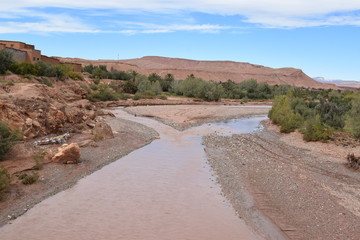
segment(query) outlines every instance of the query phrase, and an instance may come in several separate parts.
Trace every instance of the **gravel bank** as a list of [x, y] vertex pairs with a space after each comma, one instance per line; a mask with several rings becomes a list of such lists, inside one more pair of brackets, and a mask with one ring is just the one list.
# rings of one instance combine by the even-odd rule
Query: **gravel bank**
[[[230, 200], [240, 217], [269, 239], [274, 239], [273, 233], [265, 231], [268, 224], [275, 223], [289, 239], [360, 239], [360, 174], [344, 167], [345, 156], [341, 159], [335, 159], [331, 156], [320, 154], [322, 152], [296, 147], [297, 143], [288, 144], [281, 140], [284, 136], [268, 129], [250, 134], [236, 135], [225, 137], [211, 135], [204, 138], [204, 142], [210, 164], [216, 173], [224, 194]], [[297, 138], [298, 143], [304, 144], [301, 138]], [[331, 148], [332, 144], [328, 144], [326, 148]], [[266, 216], [262, 218], [260, 212]], [[267, 222], [266, 217], [271, 220]]]
[[73, 186], [80, 179], [90, 174], [108, 164], [151, 142], [153, 140], [158, 137], [158, 133], [152, 129], [143, 125], [125, 120], [107, 117], [105, 120], [112, 128], [115, 134], [115, 138], [102, 141], [96, 143], [96, 147], [87, 147], [81, 148], [81, 154], [80, 163], [76, 165], [68, 165], [52, 163], [44, 165], [43, 169], [39, 171], [40, 179], [38, 183], [21, 188], [9, 190], [11, 193], [6, 202], [2, 202], [0, 206], [0, 226], [21, 215], [36, 204], [49, 197], [57, 193]]

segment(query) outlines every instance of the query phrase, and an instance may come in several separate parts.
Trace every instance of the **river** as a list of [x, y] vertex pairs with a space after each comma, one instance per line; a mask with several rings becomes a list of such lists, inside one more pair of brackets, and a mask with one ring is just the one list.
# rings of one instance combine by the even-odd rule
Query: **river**
[[236, 214], [234, 210], [224, 197], [207, 162], [202, 141], [202, 136], [213, 133], [223, 135], [245, 133], [258, 129], [260, 121], [267, 117], [258, 117], [230, 120], [220, 123], [209, 123], [180, 132], [153, 119], [134, 117], [119, 109], [114, 111], [117, 117], [139, 122], [156, 130], [161, 138], [104, 167], [100, 170], [82, 179], [73, 187], [57, 194], [39, 203], [25, 214], [0, 229], [0, 238], [5, 240], [42, 239], [66, 239], [89, 240], [93, 239], [156, 240], [183, 240], [187, 239], [204, 240], [260, 239]]

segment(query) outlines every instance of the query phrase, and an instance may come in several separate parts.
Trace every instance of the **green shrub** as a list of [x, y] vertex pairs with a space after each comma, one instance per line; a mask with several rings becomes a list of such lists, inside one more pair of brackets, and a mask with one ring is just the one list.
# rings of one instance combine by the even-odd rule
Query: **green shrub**
[[105, 84], [99, 84], [98, 86], [98, 90], [95, 91], [88, 94], [88, 98], [89, 100], [94, 102], [101, 101], [115, 101], [119, 99], [118, 95], [114, 92]]
[[141, 95], [142, 94], [138, 93], [134, 95], [132, 99], [135, 100], [140, 100], [141, 99]]
[[35, 165], [33, 169], [38, 170], [39, 170], [43, 168], [43, 165], [44, 159], [47, 153], [44, 151], [40, 151], [38, 152], [33, 155], [33, 159], [35, 163]]
[[302, 131], [304, 140], [307, 141], [325, 141], [330, 139], [333, 132], [333, 128], [325, 126], [321, 121], [320, 117], [321, 116], [317, 115], [316, 116], [312, 118], [307, 120], [305, 124], [305, 127]]
[[22, 178], [22, 184], [26, 185], [30, 185], [36, 182], [39, 178], [39, 174], [36, 172], [34, 171], [30, 174], [26, 174], [21, 176]]
[[125, 93], [134, 94], [138, 91], [138, 89], [134, 82], [132, 81], [127, 81], [123, 86], [123, 90]]
[[355, 97], [351, 102], [351, 109], [347, 112], [346, 116], [345, 125], [346, 130], [352, 134], [354, 138], [360, 139], [360, 97]]
[[8, 188], [10, 184], [10, 176], [8, 172], [4, 167], [0, 166], [0, 201], [2, 201], [4, 200], [6, 195], [5, 195]]
[[84, 79], [81, 73], [77, 73], [77, 72], [70, 71], [68, 74], [68, 76], [74, 80], [84, 80]]
[[13, 58], [12, 54], [4, 50], [1, 50], [0, 53], [0, 74], [5, 74], [9, 69], [10, 71], [11, 67], [15, 62], [15, 60]]
[[288, 96], [277, 96], [274, 101], [273, 106], [269, 113], [269, 117], [274, 123], [279, 125], [281, 126], [280, 131], [284, 133], [288, 133], [294, 131], [301, 126], [303, 121], [301, 116], [299, 114], [295, 114], [292, 110], [290, 104], [290, 97]]
[[93, 79], [94, 84], [97, 85], [100, 83], [100, 78], [97, 78]]
[[188, 78], [182, 81], [174, 81], [172, 84], [172, 89], [176, 94], [181, 95], [188, 97], [193, 97], [202, 99], [208, 101], [218, 101], [221, 97], [223, 95], [224, 89], [222, 85], [217, 83], [211, 82], [206, 81], [200, 78], [196, 78], [193, 76], [191, 74]]
[[19, 63], [14, 63], [11, 67], [11, 71], [15, 73], [15, 74], [24, 75], [33, 75], [38, 76], [40, 71], [40, 67], [37, 65], [32, 64], [27, 62], [23, 62]]
[[88, 94], [92, 92], [91, 91], [92, 89], [86, 84], [82, 83], [81, 82], [80, 87], [85, 90]]
[[167, 96], [165, 95], [160, 95], [159, 99], [163, 100], [167, 100]]
[[21, 135], [19, 131], [14, 131], [9, 128], [6, 122], [4, 122], [0, 121], [0, 161], [3, 157], [10, 149], [15, 143], [15, 142], [21, 138]]

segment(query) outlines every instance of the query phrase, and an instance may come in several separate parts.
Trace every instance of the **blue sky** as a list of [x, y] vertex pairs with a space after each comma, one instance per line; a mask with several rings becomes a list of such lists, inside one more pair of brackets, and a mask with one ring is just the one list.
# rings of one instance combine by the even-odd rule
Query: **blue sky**
[[21, 41], [33, 44], [45, 54], [50, 56], [77, 57], [89, 59], [126, 59], [152, 55], [203, 60], [228, 60], [253, 63], [271, 67], [291, 67], [300, 68], [311, 77], [321, 76], [330, 79], [360, 80], [360, 0], [354, 0], [230, 0], [134, 0], [130, 1], [114, 0], [89, 0], [85, 1], [63, 0], [15, 0], [9, 1], [1, 0], [0, 17], [0, 39], [7, 40]]

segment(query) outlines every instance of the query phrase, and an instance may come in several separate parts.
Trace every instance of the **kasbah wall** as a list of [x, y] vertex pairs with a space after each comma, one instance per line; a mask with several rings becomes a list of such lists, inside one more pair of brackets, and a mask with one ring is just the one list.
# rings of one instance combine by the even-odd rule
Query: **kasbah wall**
[[27, 44], [22, 42], [14, 41], [8, 41], [0, 40], [0, 50], [5, 50], [11, 53], [16, 61], [19, 62], [24, 62], [35, 63], [39, 61], [45, 62], [54, 65], [60, 65], [65, 64], [69, 66], [71, 70], [72, 71], [77, 72], [81, 72], [82, 67], [81, 64], [72, 63], [64, 62], [59, 61], [58, 59], [54, 57], [50, 57], [43, 55], [41, 55], [41, 51], [36, 49], [34, 45]]

